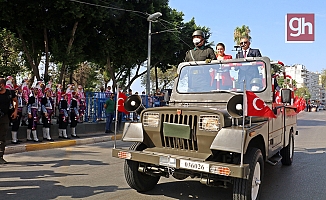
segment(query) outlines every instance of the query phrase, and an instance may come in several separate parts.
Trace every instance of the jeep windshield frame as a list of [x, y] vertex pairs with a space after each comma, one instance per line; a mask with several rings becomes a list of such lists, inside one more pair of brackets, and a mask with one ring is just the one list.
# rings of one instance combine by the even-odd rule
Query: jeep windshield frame
[[267, 76], [266, 67], [266, 63], [261, 60], [257, 60], [253, 61], [230, 62], [216, 63], [212, 63], [204, 64], [202, 63], [194, 65], [190, 63], [182, 67], [179, 72], [179, 77], [177, 81], [176, 88], [176, 92], [180, 94], [212, 93], [242, 93], [244, 89], [244, 79], [246, 86], [246, 90], [255, 92], [256, 93], [262, 92], [266, 90], [266, 74]]

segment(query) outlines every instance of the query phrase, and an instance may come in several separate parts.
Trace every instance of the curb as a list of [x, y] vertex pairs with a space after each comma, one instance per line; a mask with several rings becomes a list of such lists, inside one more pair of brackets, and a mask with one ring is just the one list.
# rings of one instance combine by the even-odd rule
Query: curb
[[[115, 136], [111, 135], [112, 136], [103, 136], [97, 137], [85, 138], [70, 140], [66, 140], [51, 142], [44, 142], [36, 144], [30, 144], [11, 146], [6, 146], [5, 151], [5, 155], [9, 154], [25, 152], [49, 149], [66, 147], [70, 146], [81, 145], [97, 143], [103, 142], [110, 141], [114, 140]], [[116, 138], [118, 140], [122, 138], [122, 134], [118, 134], [117, 133]]]

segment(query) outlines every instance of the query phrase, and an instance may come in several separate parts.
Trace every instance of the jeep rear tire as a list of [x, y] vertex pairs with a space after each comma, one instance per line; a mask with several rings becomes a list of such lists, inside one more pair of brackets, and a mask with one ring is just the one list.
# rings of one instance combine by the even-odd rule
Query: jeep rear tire
[[255, 200], [259, 199], [262, 180], [263, 180], [264, 168], [264, 160], [260, 149], [255, 148], [251, 148], [244, 156], [244, 164], [249, 164], [249, 178], [247, 179], [243, 179], [237, 178], [234, 180], [233, 193], [233, 200]]
[[[145, 192], [153, 189], [157, 184], [160, 178], [160, 176], [152, 176], [138, 171], [139, 166], [139, 162], [125, 159], [124, 170], [124, 172], [126, 181], [130, 187], [138, 191], [139, 192]], [[129, 149], [132, 150], [141, 151], [145, 149], [146, 149], [146, 145], [142, 143], [136, 143], [132, 144]]]
[[283, 165], [291, 166], [289, 165], [291, 165], [293, 161], [294, 147], [294, 137], [293, 132], [291, 129], [289, 140], [289, 144], [285, 147], [282, 149], [281, 149], [280, 153], [282, 157], [282, 160], [281, 161]]

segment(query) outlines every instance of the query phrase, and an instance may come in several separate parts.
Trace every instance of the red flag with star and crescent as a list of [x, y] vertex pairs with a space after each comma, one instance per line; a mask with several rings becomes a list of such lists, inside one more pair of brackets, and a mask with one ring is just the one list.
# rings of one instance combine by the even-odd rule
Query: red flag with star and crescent
[[244, 102], [244, 115], [247, 116], [254, 116], [270, 118], [276, 118], [276, 116], [271, 109], [267, 106], [263, 100], [259, 98], [256, 94], [250, 91], [246, 91], [245, 93]]
[[118, 97], [118, 101], [117, 99], [118, 103], [117, 102], [118, 106], [118, 111], [121, 112], [126, 113], [124, 114], [129, 114], [129, 112], [125, 109], [124, 104], [124, 103], [127, 98], [127, 97], [124, 93], [120, 92], [119, 91]]

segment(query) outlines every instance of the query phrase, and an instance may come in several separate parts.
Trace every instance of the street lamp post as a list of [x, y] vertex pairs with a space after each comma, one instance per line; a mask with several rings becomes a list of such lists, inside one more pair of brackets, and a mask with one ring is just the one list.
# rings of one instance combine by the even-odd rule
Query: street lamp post
[[148, 16], [147, 20], [149, 23], [148, 40], [148, 52], [147, 69], [147, 74], [146, 91], [147, 95], [150, 95], [150, 70], [151, 54], [151, 22], [156, 20], [158, 18], [162, 16], [162, 13], [158, 12], [155, 13]]

